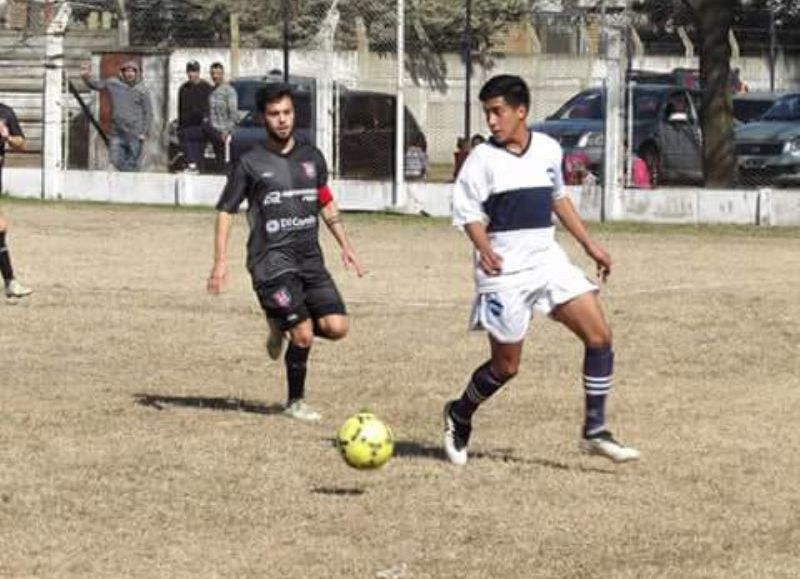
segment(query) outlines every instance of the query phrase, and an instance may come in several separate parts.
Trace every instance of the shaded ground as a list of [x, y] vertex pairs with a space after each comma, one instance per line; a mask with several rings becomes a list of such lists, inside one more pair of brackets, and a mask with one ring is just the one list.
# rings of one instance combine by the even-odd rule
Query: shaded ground
[[[562, 328], [538, 318], [533, 324], [520, 376], [477, 415], [473, 461], [460, 471], [442, 461], [439, 412], [485, 355], [484, 337], [464, 332], [471, 294], [467, 241], [441, 221], [360, 215], [347, 215], [349, 230], [372, 273], [360, 280], [342, 270], [329, 237], [323, 234], [330, 264], [352, 313], [352, 334], [340, 344], [316, 343], [309, 378], [310, 401], [325, 414], [321, 425], [299, 425], [278, 415], [284, 392], [282, 368], [264, 355], [265, 326], [243, 267], [244, 221], [238, 218], [232, 240], [232, 283], [229, 292], [214, 299], [203, 292], [210, 264], [212, 212], [3, 202], [14, 226], [8, 240], [21, 278], [36, 289], [34, 297], [16, 305], [0, 302], [0, 577], [274, 577], [278, 578], [793, 577], [800, 575], [800, 479], [798, 413], [800, 242], [799, 232], [621, 226], [593, 229], [615, 257], [616, 269], [602, 296], [615, 331], [618, 364], [611, 416], [617, 433], [643, 450], [643, 462], [621, 468], [576, 452], [581, 409], [579, 345]], [[363, 473], [348, 469], [331, 446], [335, 429], [352, 411], [370, 407], [392, 425], [399, 440], [396, 457], [381, 472]], [[565, 244], [580, 264], [589, 265], [570, 243]]]

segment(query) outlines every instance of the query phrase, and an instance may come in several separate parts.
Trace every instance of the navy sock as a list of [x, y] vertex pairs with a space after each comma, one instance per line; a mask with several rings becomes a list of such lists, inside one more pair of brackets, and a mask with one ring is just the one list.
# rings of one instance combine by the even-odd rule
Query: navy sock
[[487, 361], [474, 372], [468, 385], [460, 397], [455, 403], [452, 408], [452, 412], [456, 418], [460, 418], [464, 422], [469, 422], [477, 408], [494, 394], [504, 385], [505, 381], [498, 379], [494, 374], [491, 367], [491, 362]]
[[614, 355], [610, 346], [596, 348], [586, 347], [583, 371], [583, 382], [585, 394], [585, 413], [584, 434], [593, 434], [603, 430], [605, 426], [605, 402], [613, 384], [613, 375]]
[[288, 386], [288, 403], [304, 398], [305, 392], [305, 382], [307, 370], [307, 362], [310, 352], [310, 347], [306, 348], [301, 348], [290, 342], [284, 357], [286, 367]]
[[14, 275], [7, 246], [6, 245], [6, 231], [2, 231], [0, 234], [0, 274], [2, 274], [3, 280], [7, 284], [14, 279]]

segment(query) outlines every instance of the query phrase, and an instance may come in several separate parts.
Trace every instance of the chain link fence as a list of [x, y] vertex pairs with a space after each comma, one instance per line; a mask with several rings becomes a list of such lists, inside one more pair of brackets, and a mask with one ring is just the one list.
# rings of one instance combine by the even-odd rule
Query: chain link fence
[[[145, 171], [179, 171], [186, 168], [184, 146], [177, 131], [178, 91], [187, 80], [186, 63], [197, 60], [203, 80], [210, 81], [210, 65], [221, 62], [239, 97], [239, 125], [232, 134], [231, 151], [237, 154], [264, 137], [263, 122], [253, 108], [253, 94], [259, 85], [288, 77], [298, 92], [298, 133], [324, 151], [335, 178], [392, 181], [401, 160], [407, 180], [440, 183], [451, 181], [472, 136], [488, 137], [477, 97], [480, 86], [492, 75], [503, 72], [522, 75], [532, 89], [531, 124], [561, 141], [571, 182], [603, 181], [608, 141], [615, 141], [622, 152], [615, 177], [629, 186], [700, 184], [703, 180], [698, 28], [679, 2], [653, 2], [509, 0], [474, 1], [404, 0], [402, 30], [398, 25], [398, 3], [375, 0], [278, 0], [270, 2], [167, 0], [86, 0], [74, 3], [64, 39], [64, 166], [108, 170], [110, 161], [105, 138], [112, 130], [112, 107], [106, 91], [92, 92], [80, 78], [80, 63], [90, 61], [95, 79], [118, 77], [122, 62], [136, 61], [155, 112], [140, 161]], [[747, 187], [768, 187], [783, 184], [771, 162], [782, 163], [779, 170], [800, 175], [800, 140], [762, 137], [749, 125], [785, 92], [800, 91], [800, 17], [789, 2], [779, 11], [766, 0], [737, 15], [732, 29], [731, 90], [742, 184]], [[47, 19], [62, 3], [28, 0], [7, 0], [0, 35], [4, 46], [0, 100], [14, 106], [24, 122], [31, 159], [43, 149], [41, 99]], [[609, 87], [609, 72], [619, 71], [619, 133], [610, 133], [603, 87]], [[221, 171], [209, 141], [200, 172]], [[610, 55], [608, 40], [611, 31], [623, 38], [620, 55]], [[402, 123], [402, 155], [397, 155], [397, 117]], [[790, 117], [796, 113], [791, 99], [780, 110]], [[402, 44], [403, 77], [398, 77], [398, 52]]]

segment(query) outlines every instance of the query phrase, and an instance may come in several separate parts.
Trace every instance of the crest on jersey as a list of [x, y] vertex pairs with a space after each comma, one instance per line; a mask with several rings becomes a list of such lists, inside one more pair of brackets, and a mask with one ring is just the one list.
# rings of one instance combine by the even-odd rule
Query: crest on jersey
[[316, 169], [314, 163], [310, 161], [301, 162], [301, 166], [305, 175], [310, 179], [314, 179], [316, 176]]
[[283, 309], [287, 309], [291, 306], [292, 300], [291, 295], [287, 288], [281, 288], [272, 294], [272, 300], [274, 304], [278, 307]]

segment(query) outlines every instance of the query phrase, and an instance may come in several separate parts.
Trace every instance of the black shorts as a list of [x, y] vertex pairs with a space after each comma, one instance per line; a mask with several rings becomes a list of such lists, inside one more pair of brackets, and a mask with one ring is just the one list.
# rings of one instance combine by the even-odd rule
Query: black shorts
[[317, 320], [325, 316], [335, 314], [346, 315], [346, 308], [332, 277], [325, 269], [283, 274], [276, 278], [256, 285], [255, 290], [262, 308], [268, 318], [277, 321], [281, 330], [287, 330], [308, 319]]

